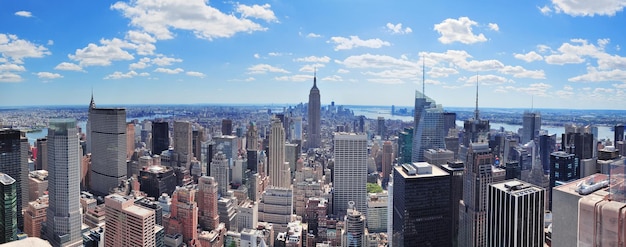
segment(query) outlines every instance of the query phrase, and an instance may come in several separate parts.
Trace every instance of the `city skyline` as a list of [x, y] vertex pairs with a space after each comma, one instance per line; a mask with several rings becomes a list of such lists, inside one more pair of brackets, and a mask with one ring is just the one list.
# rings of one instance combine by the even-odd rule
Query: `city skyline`
[[537, 108], [617, 109], [626, 103], [626, 55], [621, 48], [626, 41], [617, 31], [626, 18], [623, 12], [624, 4], [618, 1], [581, 4], [558, 0], [534, 2], [494, 3], [446, 2], [395, 2], [382, 5], [367, 2], [356, 5], [351, 2], [228, 2], [139, 0], [127, 2], [69, 2], [55, 3], [23, 1], [0, 3], [0, 23], [11, 23], [0, 28], [0, 106], [81, 104], [92, 89], [101, 105], [125, 104], [273, 103], [277, 104], [304, 102], [316, 69], [322, 104], [334, 101], [342, 105], [412, 105], [414, 91], [422, 88], [422, 64], [426, 65], [426, 94], [444, 106], [455, 107], [471, 106], [475, 96], [467, 91], [479, 80], [481, 94], [480, 107]]

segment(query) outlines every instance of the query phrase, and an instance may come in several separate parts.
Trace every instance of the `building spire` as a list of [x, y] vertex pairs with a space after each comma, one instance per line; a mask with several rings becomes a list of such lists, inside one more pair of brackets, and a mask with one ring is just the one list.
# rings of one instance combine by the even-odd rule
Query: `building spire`
[[91, 98], [90, 102], [89, 109], [92, 109], [96, 107], [95, 104], [94, 98], [93, 95], [93, 86], [91, 89]]
[[316, 88], [316, 67], [314, 67], [314, 83], [313, 87]]
[[423, 66], [422, 76], [423, 74], [422, 87], [422, 92], [423, 98], [427, 97], [425, 95], [425, 60], [423, 56], [422, 58], [423, 64], [422, 68]]
[[475, 115], [475, 120], [479, 120], [479, 116], [478, 101], [478, 91], [479, 87], [478, 74], [476, 76], [476, 104], [474, 113]]

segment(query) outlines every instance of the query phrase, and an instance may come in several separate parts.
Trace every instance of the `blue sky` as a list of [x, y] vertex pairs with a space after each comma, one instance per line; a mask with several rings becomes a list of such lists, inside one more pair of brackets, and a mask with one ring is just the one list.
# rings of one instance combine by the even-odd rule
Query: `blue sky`
[[258, 103], [290, 104], [307, 101], [315, 67], [323, 105], [333, 101], [341, 105], [412, 105], [415, 91], [422, 89], [422, 63], [426, 72], [426, 94], [445, 107], [470, 107], [474, 105], [475, 82], [480, 81], [480, 107], [539, 108], [623, 109], [626, 103], [626, 36], [625, 0], [578, 1], [574, 0], [524, 1], [290, 1], [231, 2], [192, 0], [83, 1], [25, 1], [0, 1], [0, 106], [88, 104], [92, 87], [98, 104], [143, 104]]

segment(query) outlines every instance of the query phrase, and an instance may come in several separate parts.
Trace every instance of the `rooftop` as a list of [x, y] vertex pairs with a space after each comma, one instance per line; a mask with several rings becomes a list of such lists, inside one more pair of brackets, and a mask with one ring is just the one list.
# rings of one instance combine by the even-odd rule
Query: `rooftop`
[[[405, 178], [419, 178], [430, 177], [445, 176], [449, 175], [449, 173], [434, 165], [430, 164], [426, 162], [417, 162], [410, 164], [405, 164], [401, 166], [395, 166], [394, 168]], [[407, 171], [404, 167], [411, 169], [412, 167], [416, 171]], [[428, 170], [430, 167], [430, 172], [426, 172], [422, 173], [421, 170]]]
[[4, 185], [10, 185], [16, 182], [17, 181], [10, 176], [6, 174], [2, 173], [0, 173], [0, 183], [2, 183]]

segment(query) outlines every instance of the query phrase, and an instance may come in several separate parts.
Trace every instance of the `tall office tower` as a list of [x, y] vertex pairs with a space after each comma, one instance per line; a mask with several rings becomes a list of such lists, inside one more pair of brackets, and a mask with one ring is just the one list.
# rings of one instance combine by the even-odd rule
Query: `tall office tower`
[[570, 154], [562, 151], [559, 151], [551, 153], [550, 158], [550, 183], [549, 187], [550, 189], [548, 206], [550, 210], [552, 209], [553, 197], [552, 189], [557, 185], [557, 182], [568, 182], [577, 179], [581, 178], [580, 159], [573, 154]]
[[196, 193], [196, 189], [191, 186], [186, 186], [182, 187], [177, 187], [172, 197], [169, 218], [163, 218], [168, 221], [167, 226], [166, 233], [171, 235], [182, 234], [184, 243], [194, 246], [189, 243], [195, 243], [198, 238], [198, 234], [197, 230], [198, 226], [198, 207], [195, 199]]
[[45, 138], [40, 138], [36, 140], [36, 149], [37, 147], [36, 163], [35, 170], [47, 170], [48, 168], [47, 153], [47, 139]]
[[133, 122], [130, 122], [126, 124], [126, 154], [127, 160], [130, 160], [135, 150], [135, 126]]
[[152, 153], [159, 155], [164, 151], [168, 150], [170, 145], [169, 132], [169, 126], [168, 122], [159, 121], [159, 122], [155, 121], [152, 125]]
[[415, 104], [414, 127], [414, 131], [412, 151], [412, 162], [424, 161], [424, 151], [429, 149], [445, 148], [444, 139], [446, 132], [444, 129], [443, 109], [441, 105], [436, 105], [435, 101], [416, 91]]
[[140, 184], [140, 190], [145, 193], [150, 197], [158, 198], [160, 196], [165, 193], [171, 196], [177, 186], [177, 182], [173, 168], [159, 165], [149, 165], [151, 166], [144, 167], [140, 170], [138, 179]]
[[349, 200], [355, 202], [356, 208], [359, 212], [366, 213], [367, 197], [366, 187], [367, 179], [367, 137], [365, 134], [345, 133], [339, 132], [334, 134], [334, 173], [333, 184], [334, 188], [333, 199], [333, 213], [342, 219], [346, 212]]
[[377, 129], [376, 134], [380, 136], [384, 140], [386, 136], [386, 128], [385, 121], [384, 117], [378, 117], [377, 120]]
[[192, 131], [192, 147], [193, 157], [200, 161], [202, 160], [201, 154], [202, 152], [202, 143], [206, 141], [205, 136], [205, 129], [201, 127], [197, 129]]
[[293, 132], [291, 140], [302, 140], [302, 117], [293, 117]]
[[393, 182], [393, 233], [393, 246], [413, 246], [417, 243], [424, 246], [452, 246], [452, 234], [450, 226], [452, 221], [450, 175], [438, 167], [424, 162], [404, 164], [394, 167]]
[[544, 246], [544, 210], [545, 190], [534, 185], [516, 180], [510, 180], [489, 185], [489, 196], [487, 222], [488, 246], [506, 246], [529, 247]]
[[269, 152], [269, 162], [270, 168], [269, 166], [270, 185], [276, 187], [289, 188], [291, 179], [291, 173], [288, 165], [285, 164], [285, 135], [284, 131], [283, 126], [279, 119], [275, 118], [272, 121], [270, 137]]
[[[48, 185], [49, 206], [46, 213], [45, 234], [48, 241], [54, 246], [81, 246], [83, 242], [81, 231], [82, 220], [80, 212], [80, 156], [78, 131], [76, 125], [76, 121], [72, 119], [53, 119], [49, 121], [48, 140], [48, 156], [49, 168]], [[99, 136], [93, 134], [96, 133], [100, 126], [94, 126], [97, 128], [92, 128], [92, 137], [97, 140]], [[99, 143], [94, 141], [94, 151], [99, 149]], [[125, 137], [119, 141], [125, 145]], [[124, 156], [123, 148], [120, 154]]]
[[258, 207], [259, 214], [258, 215], [258, 221], [273, 223], [275, 232], [282, 232], [286, 231], [288, 223], [292, 221], [293, 207], [293, 190], [288, 188], [270, 187], [263, 192], [261, 201]]
[[399, 133], [398, 146], [398, 164], [410, 163], [411, 161], [412, 154], [413, 136], [413, 130], [412, 126], [407, 128], [403, 128], [405, 129]]
[[0, 172], [0, 244], [1, 244], [17, 240], [17, 218], [18, 214], [17, 197], [17, 184], [15, 179], [8, 175], [4, 173]]
[[232, 121], [231, 119], [223, 119], [221, 123], [221, 129], [222, 135], [232, 135], [233, 130], [233, 126]]
[[22, 210], [28, 206], [29, 190], [29, 175], [28, 158], [29, 144], [25, 134], [16, 129], [0, 129], [0, 172], [4, 173], [17, 181], [15, 182], [17, 193], [17, 206], [18, 210], [17, 219], [17, 225], [18, 229], [23, 229], [24, 224], [23, 219]]
[[90, 107], [88, 116], [91, 135], [88, 141], [91, 146], [91, 163], [89, 172], [90, 176], [90, 189], [95, 193], [101, 195], [108, 195], [112, 188], [118, 187], [122, 181], [126, 180], [127, 176], [126, 149], [127, 151], [126, 128], [126, 110], [122, 108], [100, 108]]
[[351, 246], [358, 247], [365, 246], [365, 219], [364, 215], [355, 208], [355, 202], [349, 201], [347, 206], [347, 210], [346, 214], [344, 218], [345, 225], [345, 229], [342, 238], [342, 246]]
[[257, 127], [254, 122], [250, 121], [247, 128], [246, 137], [247, 164], [247, 169], [250, 169], [253, 173], [257, 172], [258, 154], [258, 145], [259, 147], [258, 138], [259, 136]]
[[135, 205], [135, 200], [131, 197], [125, 197], [114, 194], [105, 197], [106, 223], [106, 230], [104, 233], [104, 246], [156, 246], [155, 233], [155, 211], [145, 207]]
[[465, 171], [463, 175], [463, 200], [459, 208], [460, 212], [459, 233], [458, 240], [459, 246], [487, 246], [486, 233], [486, 220], [488, 196], [488, 184], [493, 182], [492, 170], [493, 156], [491, 151], [487, 143], [471, 143], [466, 156]]
[[485, 138], [490, 129], [489, 121], [480, 119], [480, 116], [478, 106], [478, 82], [477, 80], [476, 89], [476, 100], [474, 114], [473, 118], [467, 119], [469, 120], [464, 121], [464, 132], [462, 145], [461, 149], [463, 149], [462, 153], [466, 153], [466, 149], [470, 147], [470, 143], [477, 143], [481, 137]]
[[382, 173], [383, 171], [382, 179], [382, 183], [385, 189], [389, 180], [389, 176], [391, 172], [394, 154], [393, 153], [393, 147], [391, 141], [386, 141], [383, 143], [382, 158]]
[[525, 144], [530, 141], [535, 139], [538, 135], [538, 134], [541, 129], [541, 116], [540, 112], [535, 112], [525, 111], [523, 117], [522, 129], [521, 138], [521, 144]]
[[229, 179], [230, 175], [229, 162], [226, 157], [222, 152], [215, 153], [215, 155], [211, 163], [210, 169], [211, 169], [210, 176], [216, 179], [218, 190], [218, 194], [221, 196], [225, 196], [230, 187], [230, 183]]
[[201, 176], [198, 181], [198, 189], [197, 196], [199, 223], [200, 226], [203, 230], [210, 231], [218, 228], [219, 223], [219, 218], [217, 206], [218, 196], [218, 185], [216, 180], [212, 177], [206, 176]]
[[370, 193], [368, 197], [367, 222], [367, 227], [369, 232], [387, 232], [388, 226], [388, 215], [389, 209], [388, 205], [389, 197], [387, 191], [379, 193]]
[[615, 126], [614, 127], [614, 142], [620, 141], [624, 141], [624, 134], [625, 126], [620, 124]]
[[463, 163], [457, 160], [458, 161], [451, 161], [439, 167], [450, 174], [451, 178], [451, 182], [450, 186], [451, 190], [451, 198], [452, 220], [451, 224], [452, 232], [452, 236], [453, 246], [458, 246], [459, 220], [460, 212], [459, 208], [460, 206], [460, 202], [463, 198], [463, 174], [465, 169]]
[[566, 132], [567, 133], [562, 134], [562, 142], [561, 146], [564, 151], [568, 153], [573, 154], [580, 160], [593, 158], [594, 146], [595, 146], [594, 135], [588, 132], [583, 133], [577, 132]]
[[456, 113], [452, 112], [445, 112], [443, 113], [444, 117], [444, 129], [445, 133], [443, 133], [447, 136], [449, 132], [450, 129], [456, 129]]
[[193, 156], [192, 145], [192, 130], [191, 123], [186, 121], [174, 121], [174, 151], [178, 154], [179, 160], [178, 166], [187, 168], [188, 170]]
[[316, 85], [316, 76], [314, 73], [314, 84], [310, 91], [309, 97], [308, 108], [308, 116], [307, 123], [308, 121], [307, 134], [307, 146], [309, 149], [313, 148], [317, 148], [321, 147], [321, 120], [320, 116], [321, 112], [320, 92]]

